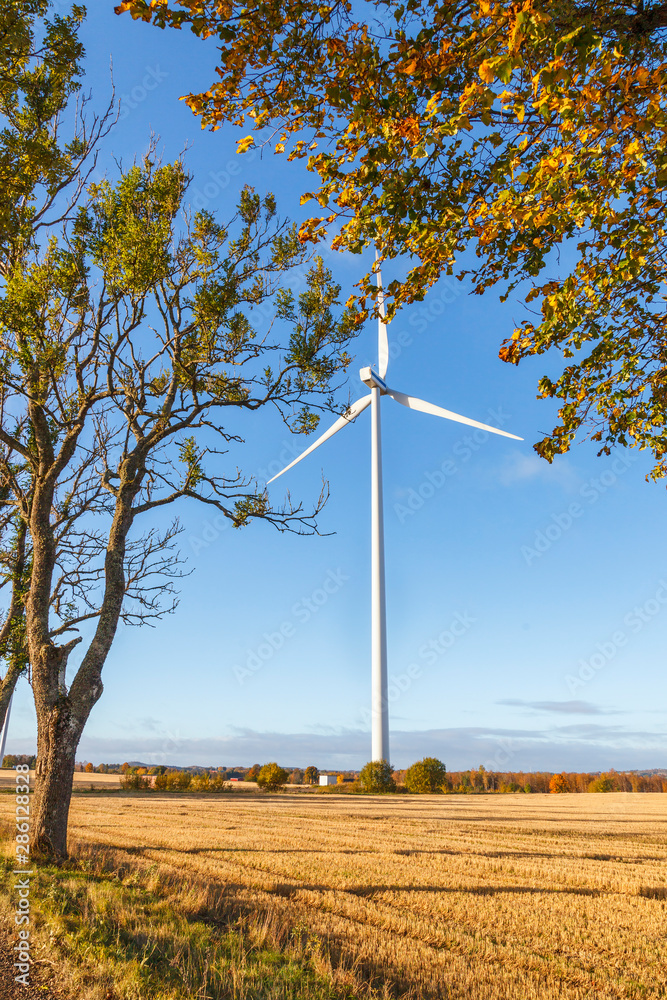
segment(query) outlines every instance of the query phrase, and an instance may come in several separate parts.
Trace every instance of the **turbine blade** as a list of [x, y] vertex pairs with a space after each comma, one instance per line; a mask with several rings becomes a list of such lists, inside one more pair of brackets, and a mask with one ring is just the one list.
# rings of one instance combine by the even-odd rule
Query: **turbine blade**
[[267, 485], [289, 470], [304, 458], [311, 453], [340, 430], [354, 420], [371, 402], [372, 395], [368, 394], [350, 405], [345, 414], [337, 419], [325, 433], [323, 434], [300, 455], [287, 466], [269, 480], [267, 481]]
[[522, 441], [521, 437], [461, 415], [415, 397], [398, 392], [388, 388], [387, 394], [406, 407], [468, 425], [485, 431], [517, 440]]
[[[378, 308], [380, 315], [378, 319], [378, 373], [383, 380], [387, 370], [389, 357], [387, 328], [384, 321], [385, 317], [384, 298], [380, 268], [378, 267], [376, 271], [376, 277], [378, 289], [377, 298]], [[378, 254], [376, 249], [376, 262], [379, 258]]]

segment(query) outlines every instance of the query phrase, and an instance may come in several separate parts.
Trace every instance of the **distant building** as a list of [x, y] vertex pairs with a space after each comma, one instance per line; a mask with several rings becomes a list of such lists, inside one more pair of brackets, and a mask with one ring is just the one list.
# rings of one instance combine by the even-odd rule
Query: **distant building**
[[319, 779], [319, 784], [322, 786], [333, 785], [337, 785], [337, 776], [328, 774], [320, 774]]

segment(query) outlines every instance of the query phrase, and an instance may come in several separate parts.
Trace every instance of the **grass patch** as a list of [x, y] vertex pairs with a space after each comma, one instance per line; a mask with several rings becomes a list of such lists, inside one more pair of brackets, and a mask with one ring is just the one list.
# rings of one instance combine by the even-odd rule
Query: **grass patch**
[[[388, 995], [359, 980], [352, 969], [334, 968], [325, 943], [300, 923], [291, 926], [281, 912], [255, 912], [237, 902], [225, 887], [197, 884], [153, 866], [118, 861], [112, 852], [101, 853], [84, 847], [77, 857], [61, 866], [34, 865], [31, 894], [37, 956], [54, 966], [56, 983], [81, 1000], [294, 1000], [353, 1000]], [[4, 854], [0, 860], [0, 883], [4, 915], [9, 923], [13, 862]]]

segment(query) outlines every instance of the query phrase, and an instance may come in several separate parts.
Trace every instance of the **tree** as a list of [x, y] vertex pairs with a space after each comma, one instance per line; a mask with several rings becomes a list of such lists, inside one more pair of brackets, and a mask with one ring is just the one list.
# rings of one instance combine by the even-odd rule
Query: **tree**
[[570, 785], [566, 775], [563, 773], [552, 775], [550, 780], [549, 789], [550, 793], [564, 793], [570, 791]]
[[259, 764], [254, 764], [245, 775], [245, 781], [256, 781], [260, 772], [261, 768]]
[[304, 775], [302, 769], [294, 769], [289, 775], [289, 784], [299, 785], [303, 784]]
[[[0, 53], [0, 182], [3, 194], [0, 210], [0, 277], [5, 277], [16, 263], [50, 226], [69, 215], [95, 164], [95, 147], [100, 137], [106, 133], [110, 120], [110, 112], [87, 123], [81, 114], [74, 114], [74, 127], [63, 141], [61, 115], [79, 88], [80, 61], [83, 51], [77, 35], [84, 12], [82, 6], [74, 5], [70, 16], [47, 19], [49, 0], [15, 0], [0, 9], [0, 36], [4, 40]], [[13, 456], [10, 470], [3, 469], [3, 486], [0, 495], [0, 588], [7, 585], [11, 591], [0, 631], [0, 658], [7, 665], [0, 683], [0, 730], [4, 724], [7, 709], [18, 678], [28, 669], [24, 609], [31, 564], [30, 542], [25, 521], [6, 500], [6, 473], [19, 477], [24, 470], [21, 456]]]
[[[7, 467], [11, 455], [20, 455], [31, 475], [28, 493], [15, 478], [10, 483], [11, 501], [27, 523], [32, 545], [31, 581], [26, 604], [26, 632], [38, 721], [38, 762], [32, 825], [33, 850], [63, 857], [76, 746], [92, 708], [102, 693], [101, 673], [121, 618], [132, 625], [155, 620], [175, 609], [174, 579], [182, 575], [174, 548], [179, 525], [139, 532], [141, 522], [157, 510], [187, 498], [214, 507], [239, 528], [260, 517], [282, 530], [313, 532], [325, 494], [309, 515], [298, 505], [273, 510], [266, 494], [237, 470], [229, 475], [208, 472], [207, 459], [219, 468], [223, 454], [243, 439], [225, 425], [228, 412], [249, 413], [270, 405], [296, 432], [313, 430], [318, 419], [307, 404], [328, 408], [335, 377], [350, 363], [345, 348], [353, 328], [347, 315], [336, 321], [332, 313], [339, 290], [319, 260], [307, 272], [307, 290], [297, 299], [279, 284], [281, 274], [305, 259], [294, 227], [277, 218], [274, 198], [243, 189], [236, 217], [225, 227], [201, 212], [177, 231], [177, 221], [189, 180], [181, 163], [161, 166], [152, 151], [113, 186], [107, 181], [94, 186], [61, 240], [52, 239], [45, 253], [17, 263], [7, 276], [0, 311], [3, 414], [12, 414], [0, 429]], [[97, 623], [70, 685], [66, 681], [67, 661], [82, 637], [59, 641], [86, 620]], [[281, 343], [253, 325], [253, 310], [272, 306], [277, 325], [288, 332]], [[75, 570], [72, 558], [86, 555], [86, 574]], [[84, 511], [89, 519], [83, 529], [76, 522]], [[75, 596], [63, 602], [64, 584]]]
[[409, 792], [423, 794], [429, 793], [432, 794], [441, 791], [446, 779], [446, 766], [436, 758], [427, 757], [417, 762], [407, 769], [405, 779], [406, 786]]
[[288, 782], [289, 776], [288, 772], [279, 766], [275, 761], [264, 765], [260, 770], [256, 780], [259, 787], [267, 791], [275, 791]]
[[304, 783], [312, 785], [317, 783], [319, 778], [319, 770], [313, 765], [311, 765], [306, 768], [304, 775]]
[[368, 762], [362, 769], [360, 773], [360, 783], [362, 788], [365, 792], [378, 793], [394, 792], [396, 789], [396, 785], [392, 776], [392, 769], [389, 763], [384, 760]]
[[[387, 290], [389, 316], [399, 304], [419, 299], [443, 272], [452, 273], [464, 248], [474, 248], [480, 261], [470, 272], [476, 292], [500, 283], [505, 297], [520, 284], [525, 301], [539, 306], [539, 316], [522, 321], [501, 347], [501, 358], [510, 363], [557, 348], [568, 362], [561, 374], [540, 379], [539, 396], [560, 400], [559, 424], [534, 447], [547, 461], [568, 450], [577, 431], [584, 426], [606, 454], [615, 443], [650, 449], [655, 457], [654, 479], [667, 474], [663, 361], [666, 317], [662, 291], [667, 274], [665, 203], [667, 184], [666, 100], [667, 4], [530, 0], [470, 3], [385, 0], [354, 6], [336, 1], [324, 6], [313, 0], [262, 0], [250, 7], [213, 0], [124, 0], [116, 9], [163, 27], [189, 28], [201, 38], [216, 38], [220, 48], [219, 77], [207, 91], [187, 97], [190, 108], [214, 129], [223, 121], [248, 122], [251, 131], [238, 148], [276, 141], [275, 152], [307, 158], [320, 186], [306, 194], [326, 210], [303, 225], [301, 238], [315, 241], [336, 223], [335, 246], [357, 252], [374, 240], [382, 258], [408, 252], [417, 262], [404, 280], [391, 282]], [[361, 282], [363, 308], [372, 289], [368, 274]], [[328, 151], [313, 152], [319, 138], [329, 139]], [[553, 256], [562, 245], [568, 249], [562, 262]]]

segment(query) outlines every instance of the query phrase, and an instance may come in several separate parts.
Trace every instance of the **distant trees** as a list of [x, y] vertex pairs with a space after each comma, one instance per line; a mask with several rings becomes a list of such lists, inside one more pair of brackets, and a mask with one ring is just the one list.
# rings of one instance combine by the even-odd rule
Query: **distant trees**
[[253, 781], [257, 781], [258, 776], [260, 772], [261, 768], [259, 764], [254, 764], [247, 772], [245, 775], [245, 780], [250, 782]]
[[300, 769], [296, 769], [291, 772], [288, 779], [290, 784], [299, 785], [303, 784], [304, 776], [304, 772]]
[[590, 782], [588, 786], [588, 791], [595, 793], [604, 793], [613, 791], [614, 787], [614, 783], [612, 779], [609, 775], [600, 775], [598, 778]]
[[417, 762], [407, 769], [405, 777], [405, 784], [409, 792], [420, 794], [435, 793], [442, 790], [446, 777], [446, 767], [439, 759], [428, 757]]
[[36, 757], [33, 755], [17, 755], [9, 754], [4, 757], [1, 764], [3, 769], [7, 768], [7, 769], [16, 767], [18, 765], [28, 765], [31, 770], [34, 769], [36, 762]]
[[304, 776], [304, 783], [312, 785], [317, 783], [319, 779], [319, 770], [313, 765], [311, 765], [306, 768]]
[[287, 771], [275, 762], [271, 762], [263, 766], [260, 770], [256, 780], [259, 787], [267, 791], [274, 791], [281, 787], [288, 782], [289, 775]]
[[396, 791], [396, 784], [392, 775], [392, 769], [390, 764], [385, 760], [368, 762], [361, 770], [359, 779], [361, 787], [365, 792], [378, 793], [386, 793]]

